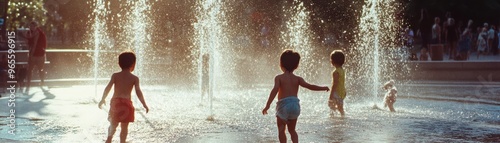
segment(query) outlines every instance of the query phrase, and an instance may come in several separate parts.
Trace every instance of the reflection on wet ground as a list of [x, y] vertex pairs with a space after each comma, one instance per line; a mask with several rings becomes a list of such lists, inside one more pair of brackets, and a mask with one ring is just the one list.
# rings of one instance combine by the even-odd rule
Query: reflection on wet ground
[[[299, 95], [301, 102], [302, 111], [298, 121], [297, 130], [300, 142], [363, 142], [367, 141], [382, 142], [488, 142], [500, 140], [500, 112], [499, 99], [485, 94], [472, 94], [477, 98], [471, 99], [466, 96], [470, 93], [475, 93], [474, 87], [462, 88], [449, 88], [443, 89], [430, 86], [420, 86], [419, 89], [400, 87], [400, 94], [395, 105], [396, 113], [392, 113], [381, 106], [382, 97], [368, 97], [348, 98], [345, 103], [347, 116], [343, 118], [336, 113], [331, 114], [326, 103], [327, 93], [321, 92], [310, 92], [302, 90]], [[271, 114], [275, 111], [271, 110], [270, 115], [262, 116], [261, 112], [269, 93], [269, 89], [257, 88], [243, 91], [221, 90], [215, 96], [213, 103], [214, 121], [206, 120], [210, 114], [208, 99], [201, 99], [197, 92], [166, 87], [149, 87], [145, 86], [143, 90], [151, 110], [147, 115], [139, 104], [138, 100], [133, 100], [136, 107], [136, 121], [129, 126], [129, 142], [277, 142], [276, 118]], [[19, 94], [16, 98], [16, 131], [16, 135], [7, 134], [9, 118], [5, 108], [1, 109], [1, 115], [3, 119], [0, 123], [0, 142], [18, 141], [25, 142], [103, 142], [106, 136], [106, 129], [108, 125], [106, 109], [98, 109], [94, 99], [93, 91], [88, 91], [94, 86], [75, 86], [73, 87], [44, 88], [44, 90], [33, 90], [31, 95]], [[8, 98], [2, 97], [0, 101], [2, 105], [6, 105]], [[475, 101], [484, 99], [493, 104], [485, 104]], [[494, 87], [491, 92], [499, 92]], [[441, 100], [428, 100], [436, 98]], [[457, 100], [468, 102], [457, 102]]]

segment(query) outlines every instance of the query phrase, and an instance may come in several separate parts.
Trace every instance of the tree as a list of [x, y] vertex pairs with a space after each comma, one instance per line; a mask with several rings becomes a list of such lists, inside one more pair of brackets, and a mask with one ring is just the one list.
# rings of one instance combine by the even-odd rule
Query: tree
[[26, 26], [27, 23], [34, 20], [38, 22], [41, 25], [45, 24], [46, 20], [46, 16], [45, 15], [46, 11], [43, 6], [43, 0], [10, 0], [8, 4], [8, 7], [6, 25], [8, 30], [14, 30], [17, 28]]
[[68, 29], [68, 34], [67, 32], [66, 38], [70, 38], [67, 40], [71, 40], [73, 43], [77, 43], [82, 42], [82, 40], [86, 37], [82, 36], [85, 35], [87, 30], [89, 29], [90, 23], [93, 6], [92, 7], [93, 1], [81, 0], [67, 0], [67, 2], [63, 3], [59, 3], [59, 7], [58, 12], [62, 18], [61, 23], [62, 24]]

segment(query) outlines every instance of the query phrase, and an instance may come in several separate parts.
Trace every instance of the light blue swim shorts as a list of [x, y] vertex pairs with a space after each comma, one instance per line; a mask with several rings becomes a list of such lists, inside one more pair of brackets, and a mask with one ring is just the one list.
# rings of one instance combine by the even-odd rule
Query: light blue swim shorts
[[336, 93], [334, 93], [333, 97], [334, 98], [332, 99], [337, 101], [337, 104], [343, 105], [344, 103], [344, 99], [343, 99]]
[[295, 96], [291, 96], [281, 99], [277, 102], [276, 111], [276, 116], [283, 120], [287, 121], [290, 119], [297, 119], [300, 114], [300, 103], [299, 105], [300, 100]]

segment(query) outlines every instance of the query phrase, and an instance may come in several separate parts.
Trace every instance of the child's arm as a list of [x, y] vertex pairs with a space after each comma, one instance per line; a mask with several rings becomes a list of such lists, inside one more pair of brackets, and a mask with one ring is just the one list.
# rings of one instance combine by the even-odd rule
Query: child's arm
[[103, 103], [105, 106], [105, 100], [113, 85], [115, 81], [115, 74], [113, 74], [110, 81], [106, 87], [103, 94], [102, 98], [98, 105], [99, 108], [102, 108]]
[[265, 115], [267, 114], [267, 111], [270, 107], [270, 105], [276, 96], [278, 92], [280, 83], [278, 76], [276, 76], [275, 79], [275, 83], [273, 89], [271, 91], [265, 107], [262, 111], [262, 114]]
[[329, 99], [331, 100], [335, 99], [333, 97], [336, 87], [337, 89], [338, 84], [337, 84], [339, 81], [339, 73], [335, 72], [334, 71], [333, 75], [332, 79], [333, 78], [332, 90], [331, 90]]
[[313, 85], [306, 82], [303, 78], [299, 77], [299, 85], [308, 89], [316, 91], [329, 91], [329, 88], [327, 86], [323, 86]]
[[136, 77], [136, 80], [135, 87], [134, 87], [138, 98], [142, 104], [145, 109], [146, 109], [146, 113], [150, 112], [149, 111], [149, 109], [145, 102], [144, 97], [139, 85], [139, 78]]

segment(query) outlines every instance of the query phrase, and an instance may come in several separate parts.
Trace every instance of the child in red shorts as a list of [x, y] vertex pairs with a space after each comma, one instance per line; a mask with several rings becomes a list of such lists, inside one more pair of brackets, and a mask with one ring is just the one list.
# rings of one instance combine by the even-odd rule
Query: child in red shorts
[[121, 124], [120, 142], [125, 142], [127, 137], [128, 131], [128, 126], [129, 122], [134, 122], [134, 108], [131, 99], [131, 92], [134, 87], [138, 98], [146, 110], [146, 114], [149, 110], [149, 109], [145, 102], [142, 92], [139, 85], [139, 78], [131, 73], [134, 70], [135, 66], [136, 57], [134, 53], [130, 52], [124, 52], [119, 55], [119, 64], [122, 70], [122, 71], [113, 74], [110, 81], [106, 87], [104, 91], [103, 96], [98, 106], [101, 108], [103, 104], [105, 104], [105, 100], [113, 85], [114, 85], [114, 93], [111, 100], [108, 120], [110, 121], [110, 125], [108, 129], [108, 135], [106, 143], [111, 143], [114, 134], [119, 123]]

